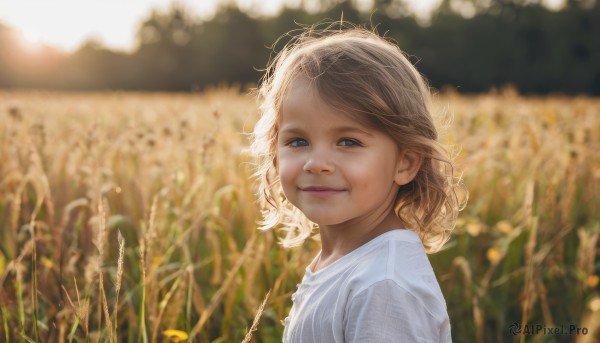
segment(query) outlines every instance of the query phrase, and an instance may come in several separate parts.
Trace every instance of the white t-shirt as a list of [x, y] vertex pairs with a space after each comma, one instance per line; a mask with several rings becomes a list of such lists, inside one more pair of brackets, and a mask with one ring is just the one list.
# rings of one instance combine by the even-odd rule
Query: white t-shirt
[[283, 339], [284, 343], [339, 342], [382, 343], [386, 342], [429, 343], [442, 343], [451, 342], [450, 325], [444, 298], [420, 239], [415, 232], [407, 230], [393, 230], [380, 235], [317, 272], [312, 272], [311, 268], [316, 259], [307, 267], [302, 282], [292, 297], [293, 307], [284, 322], [285, 326]]

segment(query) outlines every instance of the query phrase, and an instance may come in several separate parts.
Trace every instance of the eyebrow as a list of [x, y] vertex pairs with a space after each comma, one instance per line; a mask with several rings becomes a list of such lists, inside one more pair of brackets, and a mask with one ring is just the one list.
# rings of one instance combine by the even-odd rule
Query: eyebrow
[[[337, 133], [342, 133], [353, 132], [367, 135], [372, 137], [373, 135], [370, 133], [357, 127], [349, 126], [339, 126], [341, 127], [336, 127], [330, 130], [331, 131]], [[289, 127], [284, 127], [281, 131], [281, 133], [293, 133], [300, 134], [305, 133], [303, 132], [305, 131], [298, 127], [293, 126]]]

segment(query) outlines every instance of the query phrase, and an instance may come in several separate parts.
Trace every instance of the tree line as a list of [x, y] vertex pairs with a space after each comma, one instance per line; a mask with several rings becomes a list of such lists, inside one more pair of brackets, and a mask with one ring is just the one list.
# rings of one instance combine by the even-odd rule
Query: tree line
[[256, 84], [274, 51], [281, 47], [289, 37], [282, 35], [289, 31], [326, 20], [337, 21], [341, 19], [376, 29], [379, 33], [396, 41], [435, 88], [452, 87], [461, 92], [483, 92], [495, 87], [510, 85], [527, 94], [542, 94], [555, 93], [600, 95], [600, 3], [589, 0], [568, 0], [561, 10], [552, 10], [533, 0], [444, 0], [426, 23], [413, 16], [404, 0], [375, 0], [370, 9], [358, 8], [354, 1], [322, 0], [320, 11], [313, 11], [301, 6], [296, 8], [286, 7], [276, 16], [260, 16], [242, 11], [231, 2], [221, 6], [213, 17], [200, 20], [178, 5], [165, 12], [153, 11], [141, 24], [136, 34], [139, 46], [131, 54], [113, 51], [90, 39], [74, 52], [68, 55], [47, 46], [42, 53], [32, 54], [21, 48], [12, 29], [0, 23], [0, 88], [37, 88], [79, 90], [146, 90], [191, 91], [219, 84]]

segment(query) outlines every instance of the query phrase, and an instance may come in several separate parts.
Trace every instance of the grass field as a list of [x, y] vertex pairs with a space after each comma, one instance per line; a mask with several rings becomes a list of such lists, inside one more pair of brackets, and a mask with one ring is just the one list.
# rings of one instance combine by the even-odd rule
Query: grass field
[[[217, 89], [199, 94], [0, 92], [0, 341], [17, 342], [242, 342], [280, 342], [284, 319], [291, 305], [290, 297], [305, 268], [318, 249], [318, 241], [310, 240], [303, 247], [285, 250], [277, 245], [277, 232], [261, 232], [256, 229], [260, 213], [254, 198], [247, 136], [257, 118], [256, 101], [234, 89]], [[526, 98], [508, 90], [479, 96], [463, 96], [452, 93], [435, 96], [435, 112], [454, 116], [443, 132], [443, 140], [457, 149], [457, 160], [471, 197], [445, 250], [429, 256], [447, 301], [454, 342], [600, 342], [599, 244], [600, 228], [600, 100], [581, 97]]]

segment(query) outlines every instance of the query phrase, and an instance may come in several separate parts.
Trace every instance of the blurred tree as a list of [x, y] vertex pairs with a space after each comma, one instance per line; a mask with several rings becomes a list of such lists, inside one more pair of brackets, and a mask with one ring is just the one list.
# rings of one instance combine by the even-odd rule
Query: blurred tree
[[374, 0], [373, 7], [377, 12], [380, 16], [385, 16], [391, 18], [396, 18], [409, 16], [411, 13], [410, 7], [405, 0]]
[[88, 90], [99, 89], [121, 89], [135, 86], [130, 79], [140, 76], [136, 74], [130, 57], [126, 54], [114, 52], [105, 48], [98, 40], [90, 39], [83, 43], [77, 51], [63, 59], [60, 64], [49, 73], [45, 79], [51, 79], [54, 85], [66, 89], [84, 89]]
[[204, 54], [195, 54], [200, 68], [207, 73], [199, 74], [200, 78], [196, 80], [200, 85], [213, 84], [220, 82], [233, 82], [238, 81], [243, 83], [256, 82], [262, 73], [257, 70], [263, 67], [268, 57], [268, 51], [265, 47], [265, 42], [262, 37], [260, 28], [257, 21], [251, 18], [235, 6], [221, 7], [213, 19], [203, 24], [204, 34], [200, 36], [201, 40], [197, 42], [197, 47], [204, 47], [206, 50]]
[[189, 71], [190, 48], [190, 43], [197, 35], [201, 33], [200, 26], [195, 20], [187, 15], [185, 9], [179, 5], [174, 5], [169, 12], [164, 14], [155, 11], [140, 25], [137, 35], [139, 47], [132, 58], [138, 61], [138, 68], [146, 72], [137, 71], [136, 75], [144, 74], [137, 85], [141, 89], [168, 89], [179, 90], [183, 89], [182, 85], [190, 82]]
[[349, 1], [345, 1], [335, 3], [323, 12], [322, 16], [335, 23], [336, 22], [341, 20], [348, 21], [354, 23], [358, 23], [364, 21], [361, 14], [355, 6]]
[[190, 15], [190, 11], [180, 5], [175, 5], [165, 12], [153, 11], [140, 25], [137, 34], [138, 49], [131, 54], [116, 53], [93, 41], [88, 41], [75, 53], [66, 56], [45, 47], [42, 54], [27, 53], [19, 45], [12, 30], [0, 24], [0, 87], [45, 87], [94, 89], [189, 90], [224, 82], [254, 83], [258, 81], [271, 55], [271, 46], [277, 52], [304, 26], [325, 21], [334, 24], [341, 19], [374, 28], [381, 34], [397, 42], [422, 73], [428, 77], [434, 87], [450, 85], [467, 92], [477, 92], [511, 83], [524, 93], [545, 93], [552, 92], [600, 94], [600, 4], [594, 0], [568, 0], [560, 11], [551, 11], [541, 5], [541, 0], [443, 0], [427, 23], [412, 16], [405, 0], [374, 0], [370, 9], [358, 8], [357, 1], [330, 0], [323, 2], [308, 0], [302, 1], [295, 7], [284, 7], [276, 17], [252, 17], [241, 10], [230, 0], [219, 8], [214, 17], [203, 21]]

